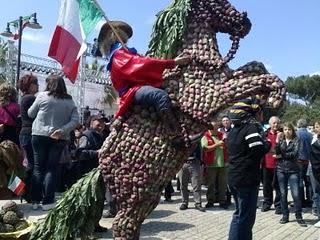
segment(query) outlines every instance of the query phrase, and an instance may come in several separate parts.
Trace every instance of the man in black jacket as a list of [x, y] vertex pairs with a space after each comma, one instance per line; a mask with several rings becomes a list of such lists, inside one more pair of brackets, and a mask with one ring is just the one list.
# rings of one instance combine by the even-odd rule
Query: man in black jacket
[[[89, 172], [94, 168], [98, 167], [99, 161], [98, 154], [99, 156], [99, 150], [102, 146], [104, 141], [103, 131], [105, 127], [104, 117], [100, 115], [94, 115], [90, 117], [90, 128], [83, 132], [82, 136], [79, 141], [79, 146], [76, 151], [76, 157], [79, 161], [80, 173], [82, 175]], [[103, 227], [97, 223], [95, 227], [95, 232], [102, 232], [107, 231], [107, 228]]]
[[104, 129], [105, 125], [103, 117], [99, 115], [93, 115], [90, 119], [90, 128], [83, 132], [82, 136], [79, 141], [79, 146], [76, 151], [76, 156], [79, 161], [80, 165], [80, 174], [84, 174], [91, 171], [93, 168], [98, 167], [99, 163], [98, 154], [101, 147], [104, 141], [104, 138], [102, 133]]
[[260, 166], [262, 158], [269, 150], [271, 145], [266, 139], [264, 135], [263, 130], [260, 124], [257, 120], [257, 116], [261, 117], [262, 113], [259, 104], [255, 103], [256, 99], [251, 98], [249, 99], [245, 99], [235, 104], [230, 111], [230, 117], [233, 122], [234, 126], [228, 134], [227, 143], [229, 162], [229, 166], [228, 183], [235, 200], [236, 207], [230, 227], [229, 236], [229, 240], [252, 240], [252, 230], [255, 220], [258, 195], [258, 191], [260, 180]]

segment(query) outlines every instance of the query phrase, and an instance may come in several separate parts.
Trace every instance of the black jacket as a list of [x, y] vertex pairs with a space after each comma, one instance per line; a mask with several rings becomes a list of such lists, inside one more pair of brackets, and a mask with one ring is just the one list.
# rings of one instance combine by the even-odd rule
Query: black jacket
[[282, 157], [279, 159], [277, 159], [277, 165], [276, 169], [280, 172], [295, 173], [299, 172], [299, 168], [298, 159], [299, 153], [300, 141], [297, 137], [291, 141], [290, 141], [288, 145], [285, 140], [280, 140], [280, 142], [276, 145], [275, 150], [276, 155], [280, 155], [280, 153]]
[[30, 94], [26, 95], [24, 95], [21, 99], [20, 106], [21, 112], [21, 116], [22, 126], [20, 134], [23, 135], [31, 135], [32, 129], [32, 124], [34, 120], [34, 119], [29, 117], [27, 112], [35, 100], [35, 96]]
[[91, 162], [93, 167], [97, 167], [98, 165], [98, 151], [101, 147], [103, 143], [104, 140], [101, 134], [93, 130], [85, 130], [80, 140], [80, 144], [76, 151], [76, 158], [81, 161], [86, 161]]
[[310, 156], [310, 160], [312, 168], [312, 172], [315, 178], [319, 183], [320, 181], [320, 140], [318, 137], [316, 140], [312, 142], [311, 147]]
[[271, 144], [266, 139], [261, 126], [259, 123], [249, 122], [245, 123], [239, 124], [233, 127], [228, 134], [227, 143], [228, 152], [229, 160], [229, 164], [228, 185], [235, 187], [247, 187], [258, 186], [260, 182], [260, 164], [263, 156], [270, 150]]

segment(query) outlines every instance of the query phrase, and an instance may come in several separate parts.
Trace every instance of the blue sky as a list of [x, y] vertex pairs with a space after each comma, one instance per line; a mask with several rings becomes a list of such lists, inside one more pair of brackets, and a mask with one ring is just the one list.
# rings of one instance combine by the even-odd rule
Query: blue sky
[[[232, 0], [230, 1], [239, 11], [247, 11], [253, 25], [251, 31], [247, 37], [241, 41], [239, 50], [234, 60], [230, 63], [231, 67], [236, 68], [244, 64], [249, 61], [256, 60], [263, 62], [270, 71], [278, 75], [284, 80], [289, 76], [296, 76], [304, 74], [311, 74], [320, 71], [320, 33], [319, 29], [320, 15], [320, 0], [298, 1], [258, 0]], [[33, 0], [24, 1], [18, 0], [2, 0], [0, 31], [4, 30], [7, 22], [32, 13], [37, 12], [38, 21], [44, 27], [41, 30], [25, 29], [22, 45], [22, 52], [40, 57], [46, 57], [51, 38], [57, 21], [60, 1], [56, 0], [49, 0], [45, 1]], [[130, 45], [135, 46], [141, 54], [146, 51], [156, 13], [169, 4], [170, 0], [153, 1], [149, 0], [140, 0], [136, 1], [128, 0], [97, 0], [105, 11], [109, 19], [120, 20], [125, 20], [133, 26], [134, 30], [134, 36], [130, 41]], [[221, 50], [226, 52], [231, 43], [226, 36], [220, 36], [219, 41]], [[90, 38], [92, 38], [99, 33], [95, 32]]]

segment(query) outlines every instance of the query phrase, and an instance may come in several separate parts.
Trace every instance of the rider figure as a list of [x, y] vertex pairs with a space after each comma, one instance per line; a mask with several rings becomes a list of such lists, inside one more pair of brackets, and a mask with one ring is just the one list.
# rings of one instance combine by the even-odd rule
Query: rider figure
[[119, 109], [115, 115], [115, 119], [123, 116], [128, 110], [132, 103], [139, 104], [146, 104], [155, 107], [157, 111], [173, 133], [181, 128], [172, 110], [172, 105], [168, 93], [161, 88], [163, 81], [163, 73], [165, 69], [171, 69], [178, 65], [187, 65], [191, 60], [187, 57], [179, 57], [169, 60], [152, 58], [139, 55], [135, 48], [128, 48], [126, 44], [128, 40], [133, 34], [131, 26], [124, 22], [120, 21], [109, 21], [103, 25], [100, 31], [98, 39], [98, 50], [96, 56], [106, 56], [108, 60], [107, 69], [110, 73], [110, 77], [113, 85], [119, 95], [120, 100]]

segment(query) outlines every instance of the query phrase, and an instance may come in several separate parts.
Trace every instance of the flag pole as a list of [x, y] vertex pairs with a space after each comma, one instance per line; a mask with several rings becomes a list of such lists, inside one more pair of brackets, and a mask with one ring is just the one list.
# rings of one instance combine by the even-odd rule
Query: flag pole
[[127, 48], [124, 43], [123, 41], [115, 29], [112, 25], [108, 18], [107, 17], [105, 13], [98, 3], [97, 0], [92, 0], [94, 1], [96, 5], [103, 14], [103, 18], [104, 17], [106, 21], [109, 25], [112, 31], [115, 35], [117, 39], [121, 44], [123, 48], [127, 50]]

